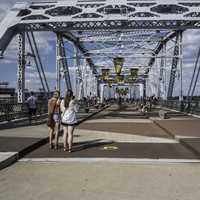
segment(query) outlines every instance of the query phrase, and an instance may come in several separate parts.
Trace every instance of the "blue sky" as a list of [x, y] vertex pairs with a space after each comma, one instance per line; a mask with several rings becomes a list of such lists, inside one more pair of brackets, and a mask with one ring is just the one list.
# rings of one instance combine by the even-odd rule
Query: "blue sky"
[[[36, 33], [36, 37], [43, 63], [48, 81], [50, 84], [52, 90], [55, 86], [55, 34], [46, 32]], [[200, 37], [200, 30], [189, 30], [184, 33], [184, 38], [183, 36], [184, 42], [183, 41], [184, 49], [184, 62], [183, 71], [184, 89], [184, 93], [186, 93], [189, 81], [192, 75], [194, 64], [197, 52], [199, 47]], [[4, 60], [0, 60], [1, 73], [0, 74], [0, 81], [9, 81], [11, 86], [16, 87], [17, 71], [17, 38], [14, 38], [10, 44], [6, 52]], [[39, 79], [35, 69], [28, 68], [26, 71], [26, 86], [30, 89], [36, 89], [41, 87]], [[0, 22], [8, 11], [17, 0], [0, 0]], [[176, 87], [175, 92], [178, 94], [179, 87]], [[71, 46], [67, 48], [72, 50]], [[70, 67], [74, 64], [70, 63]], [[198, 88], [197, 91], [199, 94]], [[199, 84], [198, 87], [199, 89]]]

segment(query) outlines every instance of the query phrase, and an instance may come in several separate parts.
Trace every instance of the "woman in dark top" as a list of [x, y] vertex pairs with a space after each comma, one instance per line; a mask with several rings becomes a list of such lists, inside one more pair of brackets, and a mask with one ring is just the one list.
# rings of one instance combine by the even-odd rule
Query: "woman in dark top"
[[49, 127], [49, 146], [52, 150], [53, 146], [53, 138], [55, 132], [55, 143], [54, 148], [57, 149], [58, 147], [58, 139], [60, 127], [60, 122], [61, 118], [60, 113], [60, 93], [59, 91], [55, 91], [52, 98], [49, 100], [48, 105], [48, 115], [53, 115], [53, 122]]

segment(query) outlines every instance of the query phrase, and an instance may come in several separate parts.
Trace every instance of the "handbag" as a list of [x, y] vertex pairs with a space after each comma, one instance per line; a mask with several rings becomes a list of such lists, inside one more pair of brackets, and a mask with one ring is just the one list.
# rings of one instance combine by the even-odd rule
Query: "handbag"
[[77, 122], [76, 116], [75, 112], [69, 109], [65, 109], [65, 110], [62, 116], [62, 120], [61, 120], [63, 124], [71, 125], [69, 124], [73, 125], [71, 124], [76, 124]]
[[54, 113], [56, 105], [56, 102], [53, 109], [53, 112], [48, 115], [47, 123], [46, 121], [47, 126], [51, 128], [55, 126], [55, 122], [53, 118]]

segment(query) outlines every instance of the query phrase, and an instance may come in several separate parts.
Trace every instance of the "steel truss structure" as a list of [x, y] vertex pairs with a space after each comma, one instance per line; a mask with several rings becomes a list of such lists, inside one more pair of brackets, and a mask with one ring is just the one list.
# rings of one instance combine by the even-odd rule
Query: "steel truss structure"
[[[176, 37], [175, 45], [174, 50], [174, 54], [173, 52], [174, 57], [173, 57], [171, 70], [169, 84], [168, 88], [168, 92], [167, 96], [169, 100], [172, 97], [173, 93], [174, 85], [177, 72], [178, 63], [182, 64], [181, 60], [182, 50], [181, 43], [182, 45], [182, 31], [179, 31]], [[182, 67], [181, 65], [179, 69], [180, 70], [179, 73], [181, 73]], [[179, 77], [179, 74], [178, 75]], [[182, 94], [181, 95], [182, 97]]]
[[[46, 95], [46, 98], [48, 98], [48, 94], [50, 94], [50, 90], [49, 87], [44, 70], [41, 60], [40, 56], [36, 42], [33, 32], [28, 33], [23, 32], [18, 35], [19, 48], [18, 53], [18, 79], [17, 83], [18, 93], [18, 101], [19, 103], [23, 103], [25, 99], [24, 99], [25, 79], [25, 70], [27, 62], [27, 58], [31, 56], [34, 60], [39, 77], [42, 87], [42, 88]], [[25, 52], [26, 46], [26, 36], [28, 41], [28, 42], [31, 52]]]
[[48, 84], [44, 70], [41, 59], [38, 49], [35, 38], [33, 32], [30, 32], [30, 34], [27, 32], [26, 34], [28, 41], [31, 51], [32, 54], [31, 54], [34, 59], [35, 64], [39, 75], [40, 80], [42, 85], [43, 91], [47, 91], [45, 92], [50, 93], [49, 85]]
[[[57, 39], [56, 53], [57, 51], [57, 89], [60, 89], [60, 83], [61, 75], [63, 72], [67, 89], [72, 89], [68, 65], [68, 59], [76, 60], [76, 64], [80, 65], [82, 58], [90, 67], [95, 77], [99, 77], [102, 68], [108, 68], [113, 69], [113, 58], [117, 56], [125, 57], [124, 70], [122, 73], [126, 74], [126, 72], [129, 68], [136, 67], [140, 68], [140, 75], [139, 79], [143, 79], [144, 88], [146, 88], [146, 82], [144, 78], [150, 71], [157, 58], [161, 58], [162, 60], [160, 69], [159, 80], [163, 82], [163, 67], [166, 61], [164, 61], [167, 57], [172, 59], [172, 66], [167, 97], [172, 98], [177, 65], [181, 76], [182, 64], [182, 32], [187, 29], [200, 29], [200, 4], [199, 0], [169, 0], [165, 2], [158, 0], [100, 0], [96, 1], [88, 0], [72, 0], [62, 1], [56, 0], [54, 1], [46, 1], [26, 3], [16, 3], [1, 23], [0, 38], [0, 54], [3, 55], [9, 43], [16, 34], [19, 34], [19, 55], [18, 78], [18, 98], [19, 102], [23, 102], [23, 94], [25, 79], [24, 73], [25, 69], [25, 33], [27, 33], [28, 39], [33, 32], [43, 31], [54, 32]], [[71, 59], [66, 53], [64, 44], [65, 40], [72, 42], [79, 53], [75, 54]], [[166, 44], [176, 38], [173, 55], [168, 54], [164, 49]], [[41, 72], [42, 76], [40, 77], [43, 87], [49, 91], [47, 80], [45, 80], [45, 74], [41, 66]], [[38, 51], [32, 49], [32, 53], [37, 55], [38, 59], [38, 65], [42, 66]], [[84, 76], [80, 76], [82, 67], [78, 67], [79, 83], [82, 83]], [[32, 42], [36, 47], [36, 43], [33, 38]], [[181, 87], [180, 96], [182, 96], [182, 85]], [[97, 80], [98, 84], [101, 81]]]
[[17, 84], [18, 90], [18, 102], [23, 102], [24, 100], [24, 95], [25, 79], [25, 33], [20, 33], [19, 36], [18, 40], [19, 42], [18, 59], [18, 80]]
[[66, 56], [66, 52], [65, 50], [63, 38], [61, 34], [57, 34], [57, 39], [56, 50], [57, 54], [56, 63], [57, 69], [57, 82], [56, 89], [60, 91], [60, 81], [61, 75], [62, 73], [65, 80], [66, 88], [72, 90], [71, 82], [69, 72], [67, 60]]
[[75, 66], [73, 66], [77, 68], [76, 71], [77, 69], [76, 74], [77, 72], [76, 81], [76, 95], [78, 99], [82, 99], [84, 96], [83, 78], [82, 73], [80, 61], [79, 56], [79, 51], [77, 47], [74, 47], [74, 53], [75, 51], [74, 55], [76, 59], [75, 60]]
[[190, 104], [193, 99], [194, 93], [196, 89], [197, 83], [199, 77], [200, 71], [200, 66], [199, 62], [200, 56], [200, 48], [199, 48], [196, 60], [194, 69], [191, 81], [189, 87], [187, 95], [187, 100], [189, 104]]

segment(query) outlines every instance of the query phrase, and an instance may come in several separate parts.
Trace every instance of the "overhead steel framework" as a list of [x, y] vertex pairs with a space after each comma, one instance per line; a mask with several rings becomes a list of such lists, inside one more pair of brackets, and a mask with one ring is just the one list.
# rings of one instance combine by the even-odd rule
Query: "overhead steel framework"
[[199, 48], [197, 56], [195, 63], [194, 69], [191, 81], [189, 87], [187, 95], [187, 101], [190, 103], [191, 102], [194, 95], [195, 89], [196, 91], [197, 82], [199, 78], [200, 70], [200, 66], [199, 62], [200, 56], [200, 48]]
[[62, 73], [65, 81], [66, 87], [66, 89], [72, 90], [72, 87], [69, 72], [68, 64], [66, 55], [66, 51], [65, 50], [63, 38], [61, 34], [57, 34], [57, 39], [56, 50], [57, 54], [56, 59], [57, 79], [56, 89], [60, 91], [61, 86], [60, 85], [60, 81]]
[[41, 59], [37, 45], [34, 34], [32, 33], [34, 32], [30, 32], [30, 34], [27, 32], [26, 34], [30, 48], [31, 48], [32, 56], [34, 59], [36, 66], [39, 76], [43, 89], [43, 90], [48, 92], [49, 93], [50, 91], [48, 83], [46, 77], [44, 70], [44, 69]]
[[[148, 74], [158, 58], [162, 59], [159, 76], [159, 80], [163, 81], [163, 67], [167, 62], [163, 59], [170, 58], [172, 61], [172, 65], [168, 89], [168, 98], [172, 97], [176, 72], [178, 71], [180, 75], [180, 79], [181, 89], [180, 93], [181, 99], [183, 95], [182, 90], [182, 32], [187, 29], [200, 29], [200, 4], [199, 0], [169, 0], [164, 2], [159, 0], [100, 0], [96, 1], [88, 0], [73, 0], [63, 1], [56, 0], [52, 1], [47, 1], [24, 3], [16, 3], [0, 24], [0, 53], [2, 57], [6, 49], [13, 37], [19, 33], [18, 96], [19, 103], [23, 101], [23, 94], [25, 82], [25, 32], [28, 38], [35, 32], [42, 31], [46, 31], [55, 33], [57, 40], [57, 89], [60, 89], [60, 84], [61, 74], [64, 73], [64, 78], [68, 89], [72, 89], [68, 63], [68, 59], [77, 60], [79, 79], [85, 79], [86, 76], [80, 76], [82, 72], [80, 67], [81, 63], [86, 63], [90, 68], [95, 77], [99, 78], [102, 68], [108, 68], [113, 69], [113, 58], [117, 56], [125, 57], [123, 73], [125, 74], [128, 69], [132, 67], [139, 67], [141, 72], [137, 82], [143, 83], [146, 89], [146, 80], [144, 77]], [[66, 52], [64, 44], [66, 40], [72, 42], [79, 53], [70, 58]], [[174, 40], [175, 37], [174, 50], [173, 56], [164, 50], [167, 43]], [[42, 66], [41, 71], [41, 82], [45, 88], [49, 91], [48, 85]], [[37, 56], [39, 65], [43, 66], [37, 50], [34, 52]], [[36, 46], [34, 38], [32, 43]], [[96, 81], [100, 84], [100, 79]], [[81, 84], [83, 80], [79, 80]]]
[[[182, 31], [179, 31], [177, 35], [176, 36], [174, 51], [173, 56], [174, 54], [172, 61], [172, 65], [170, 75], [170, 77], [168, 89], [168, 96], [167, 94], [168, 99], [172, 97], [173, 93], [174, 86], [175, 80], [177, 73], [177, 71], [178, 63], [180, 63], [180, 65], [178, 77], [181, 72], [182, 68], [181, 64], [182, 62], [181, 63], [182, 49], [181, 45], [182, 43]], [[182, 99], [182, 95], [181, 93], [181, 97]]]

